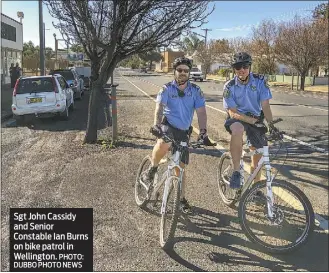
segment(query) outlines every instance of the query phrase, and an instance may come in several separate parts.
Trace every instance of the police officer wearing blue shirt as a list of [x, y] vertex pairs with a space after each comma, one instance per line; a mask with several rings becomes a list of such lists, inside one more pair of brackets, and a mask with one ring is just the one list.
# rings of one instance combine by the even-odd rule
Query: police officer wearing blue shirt
[[[250, 68], [252, 63], [252, 58], [247, 52], [240, 52], [234, 55], [231, 65], [235, 73], [235, 77], [231, 80], [225, 83], [223, 97], [223, 105], [229, 115], [224, 125], [226, 130], [231, 134], [230, 151], [232, 158], [234, 170], [230, 180], [230, 188], [240, 188], [240, 173], [239, 171], [243, 145], [243, 134], [245, 130], [248, 140], [251, 145], [251, 149], [260, 148], [266, 144], [266, 139], [264, 135], [267, 131], [266, 126], [258, 126], [262, 124], [265, 116], [267, 122], [271, 130], [278, 130], [270, 123], [273, 119], [269, 101], [272, 97], [271, 92], [267, 83], [263, 76], [250, 72]], [[261, 155], [257, 154], [252, 157], [251, 172], [256, 168]], [[254, 181], [260, 180], [260, 171]]]
[[[213, 145], [209, 140], [207, 133], [207, 119], [204, 96], [199, 86], [189, 82], [189, 74], [192, 67], [191, 61], [186, 58], [178, 58], [173, 62], [174, 74], [174, 80], [164, 85], [158, 94], [156, 102], [154, 125], [151, 129], [151, 132], [159, 137], [152, 153], [151, 167], [142, 174], [142, 179], [148, 182], [152, 182], [160, 161], [168, 151], [170, 147], [170, 143], [166, 143], [161, 137], [162, 133], [170, 135], [178, 142], [183, 141], [187, 141], [192, 131], [191, 127], [194, 111], [196, 110], [200, 132], [198, 140], [203, 140], [204, 145]], [[190, 207], [185, 197], [184, 177], [183, 176], [181, 203], [183, 211], [188, 211]], [[183, 167], [188, 164], [189, 156], [187, 151], [182, 157], [182, 161], [180, 165]]]

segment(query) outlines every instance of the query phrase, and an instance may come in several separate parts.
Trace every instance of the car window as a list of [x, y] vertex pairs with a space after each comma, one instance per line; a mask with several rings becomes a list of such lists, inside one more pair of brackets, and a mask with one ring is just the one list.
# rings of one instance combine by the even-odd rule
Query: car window
[[68, 81], [69, 80], [73, 80], [75, 79], [74, 75], [72, 71], [55, 71], [57, 70], [53, 71], [49, 74], [51, 75], [58, 74], [64, 77], [66, 81], [67, 80]]
[[59, 77], [58, 80], [60, 85], [62, 89], [66, 89], [66, 82], [63, 77]]
[[199, 72], [200, 70], [199, 69], [194, 67], [194, 68], [191, 69], [191, 72]]
[[20, 79], [16, 90], [16, 94], [36, 93], [45, 92], [54, 92], [55, 88], [51, 77], [47, 78], [32, 78], [34, 79], [28, 78], [24, 79]]

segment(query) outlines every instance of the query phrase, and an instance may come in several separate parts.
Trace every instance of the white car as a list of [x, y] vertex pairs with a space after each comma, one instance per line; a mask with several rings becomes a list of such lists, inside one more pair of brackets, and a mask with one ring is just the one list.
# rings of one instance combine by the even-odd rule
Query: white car
[[22, 77], [18, 79], [15, 85], [12, 97], [12, 111], [17, 122], [22, 122], [25, 115], [31, 115], [40, 116], [50, 114], [57, 114], [66, 120], [69, 118], [69, 109], [74, 110], [74, 97], [73, 92], [69, 85], [61, 75], [47, 75], [49, 76], [44, 76]]
[[83, 78], [79, 76], [74, 67], [70, 67], [70, 68], [63, 69], [59, 69], [53, 70], [49, 73], [49, 75], [53, 75], [57, 74], [63, 76], [66, 81], [69, 85], [72, 90], [73, 90], [74, 94], [74, 98], [81, 100], [84, 93], [84, 83]]
[[192, 67], [192, 68], [190, 72], [190, 79], [191, 77], [194, 81], [198, 80], [202, 81], [204, 80], [204, 76], [202, 72], [199, 68], [196, 67]]

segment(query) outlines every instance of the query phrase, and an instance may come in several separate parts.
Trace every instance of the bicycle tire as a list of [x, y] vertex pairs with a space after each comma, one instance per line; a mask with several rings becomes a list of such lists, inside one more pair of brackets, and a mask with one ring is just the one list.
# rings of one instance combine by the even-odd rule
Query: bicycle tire
[[[139, 187], [141, 186], [140, 181], [140, 176], [144, 169], [144, 168], [147, 164], [149, 165], [151, 164], [151, 160], [150, 156], [145, 156], [147, 157], [144, 157], [138, 169], [135, 182], [135, 200], [137, 205], [141, 208], [145, 207], [148, 201], [149, 201], [149, 197], [150, 196], [146, 195], [146, 198], [142, 199], [141, 200], [138, 191]], [[156, 177], [155, 178], [156, 180]]]
[[[298, 237], [296, 241], [292, 241], [292, 243], [285, 246], [276, 246], [266, 243], [261, 240], [252, 232], [247, 223], [246, 218], [246, 211], [245, 213], [247, 198], [252, 198], [253, 194], [254, 194], [262, 188], [266, 188], [266, 181], [261, 181], [256, 183], [248, 190], [243, 194], [240, 200], [239, 205], [238, 215], [241, 225], [243, 231], [249, 240], [258, 245], [267, 252], [271, 253], [280, 254], [293, 252], [303, 246], [308, 240], [314, 229], [315, 223], [315, 218], [313, 209], [311, 204], [309, 200], [303, 192], [298, 188], [292, 184], [284, 181], [272, 181], [272, 189], [279, 188], [283, 189], [284, 194], [288, 193], [294, 196], [294, 201], [297, 199], [303, 207], [305, 214], [306, 225], [301, 236]], [[282, 236], [287, 236], [291, 233], [284, 233], [282, 232]], [[263, 201], [265, 205], [266, 199], [264, 195], [265, 200]], [[274, 207], [277, 205], [274, 201]], [[283, 217], [286, 216], [282, 213]], [[268, 231], [272, 231], [269, 228]], [[289, 212], [287, 214], [289, 217]], [[284, 199], [288, 197], [282, 198]]]
[[[217, 169], [217, 181], [219, 193], [220, 196], [225, 205], [226, 205], [231, 208], [235, 208], [235, 205], [238, 200], [235, 195], [234, 198], [228, 198], [225, 194], [223, 187], [225, 184], [225, 187], [227, 187], [232, 191], [234, 191], [229, 188], [229, 185], [223, 181], [223, 165], [225, 160], [230, 160], [231, 162], [231, 156], [229, 152], [224, 152], [220, 158]], [[234, 192], [236, 192], [235, 189]]]
[[[179, 211], [180, 192], [179, 185], [179, 181], [178, 177], [174, 176], [169, 176], [169, 182], [171, 186], [172, 184], [171, 190], [169, 189], [167, 200], [167, 204], [165, 209], [165, 213], [161, 215], [160, 232], [160, 244], [163, 249], [167, 249], [171, 246], [172, 240], [174, 236], [177, 224]], [[166, 218], [167, 214], [167, 209], [169, 197], [173, 194], [174, 196], [172, 212], [172, 222], [170, 223], [169, 230], [167, 238], [165, 238], [165, 227], [167, 220]]]

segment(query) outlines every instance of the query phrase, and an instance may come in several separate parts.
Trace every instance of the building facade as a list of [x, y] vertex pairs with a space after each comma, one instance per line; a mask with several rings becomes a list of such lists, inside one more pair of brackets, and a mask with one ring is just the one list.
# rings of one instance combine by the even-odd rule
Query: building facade
[[1, 84], [5, 84], [10, 83], [10, 78], [9, 69], [12, 64], [16, 65], [17, 62], [21, 68], [22, 66], [23, 39], [23, 24], [1, 13]]
[[164, 51], [166, 52], [161, 52], [161, 53], [163, 60], [162, 59], [159, 63], [155, 63], [155, 70], [159, 72], [165, 72], [165, 73], [174, 71], [173, 70], [173, 63], [176, 58], [185, 56], [184, 55], [184, 52], [176, 51]]

